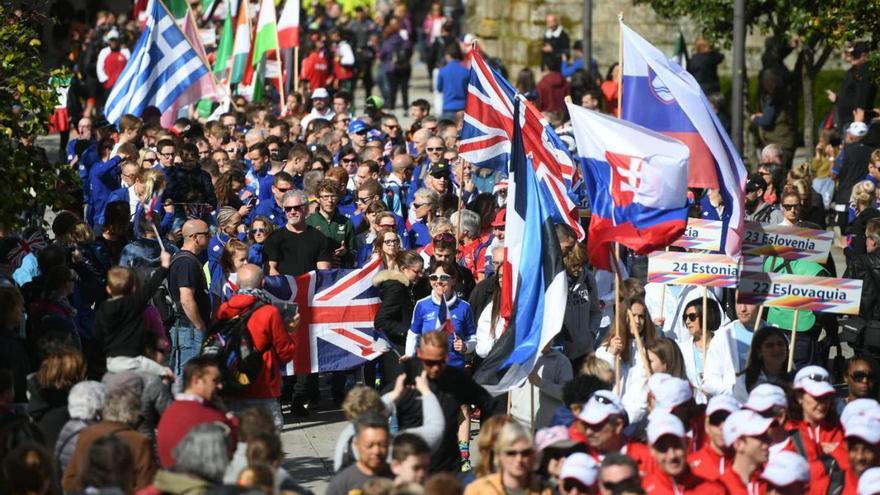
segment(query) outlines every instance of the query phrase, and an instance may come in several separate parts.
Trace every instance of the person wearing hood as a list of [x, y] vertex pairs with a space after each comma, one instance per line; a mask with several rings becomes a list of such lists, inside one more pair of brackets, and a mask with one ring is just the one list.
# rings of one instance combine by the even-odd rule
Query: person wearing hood
[[565, 108], [564, 97], [570, 94], [570, 84], [561, 73], [561, 58], [557, 55], [553, 55], [548, 58], [547, 63], [547, 71], [537, 84], [538, 100], [538, 107], [541, 111], [546, 112], [562, 113]]
[[263, 288], [263, 273], [259, 266], [248, 264], [238, 269], [237, 274], [238, 291], [232, 298], [221, 306], [218, 312], [218, 320], [227, 320], [253, 311], [247, 322], [247, 328], [253, 342], [254, 347], [262, 352], [263, 364], [255, 380], [239, 395], [226, 397], [227, 406], [233, 411], [239, 412], [252, 407], [260, 407], [268, 410], [273, 416], [276, 428], [280, 431], [284, 423], [278, 399], [281, 395], [282, 379], [280, 368], [294, 358], [295, 345], [292, 333], [299, 321], [298, 314], [291, 321], [285, 322], [279, 309], [273, 305], [271, 297]]

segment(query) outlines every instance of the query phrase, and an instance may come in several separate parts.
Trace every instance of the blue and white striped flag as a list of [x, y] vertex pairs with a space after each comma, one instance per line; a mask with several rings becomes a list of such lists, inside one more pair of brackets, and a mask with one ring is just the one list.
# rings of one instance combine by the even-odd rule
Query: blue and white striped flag
[[162, 113], [168, 108], [192, 85], [210, 70], [184, 35], [172, 16], [160, 0], [151, 0], [148, 19], [143, 32], [129, 60], [112, 90], [105, 106], [105, 114], [108, 121], [117, 124], [122, 115], [129, 114], [140, 116], [146, 107], [155, 105]]

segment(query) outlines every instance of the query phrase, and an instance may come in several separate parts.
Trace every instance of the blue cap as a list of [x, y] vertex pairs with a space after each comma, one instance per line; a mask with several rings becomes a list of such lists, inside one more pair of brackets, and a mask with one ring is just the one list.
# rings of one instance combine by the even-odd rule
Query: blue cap
[[358, 133], [369, 129], [369, 127], [363, 120], [359, 119], [355, 119], [350, 122], [348, 129], [348, 133]]
[[375, 129], [371, 129], [368, 133], [367, 142], [377, 141], [381, 142], [385, 140], [385, 134], [380, 131]]

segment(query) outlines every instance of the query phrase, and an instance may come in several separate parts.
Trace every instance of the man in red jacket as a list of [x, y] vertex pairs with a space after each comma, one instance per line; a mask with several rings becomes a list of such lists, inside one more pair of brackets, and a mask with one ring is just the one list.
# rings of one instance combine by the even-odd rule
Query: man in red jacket
[[581, 438], [586, 437], [587, 445], [587, 452], [599, 463], [608, 453], [617, 452], [624, 454], [635, 460], [642, 475], [649, 473], [655, 469], [655, 463], [647, 446], [642, 443], [628, 441], [623, 432], [626, 422], [626, 413], [618, 397], [608, 390], [598, 390], [589, 399], [577, 417], [573, 428], [579, 433], [572, 438]]
[[231, 411], [239, 412], [252, 407], [264, 408], [271, 413], [277, 430], [281, 431], [284, 423], [279, 401], [282, 385], [281, 367], [293, 359], [295, 346], [291, 332], [295, 327], [296, 321], [289, 322], [289, 327], [283, 320], [280, 310], [272, 304], [272, 300], [268, 293], [263, 290], [263, 272], [257, 265], [247, 264], [238, 269], [237, 274], [238, 291], [230, 300], [222, 304], [218, 313], [218, 320], [227, 320], [247, 312], [257, 303], [264, 304], [252, 313], [247, 323], [247, 329], [252, 339], [254, 347], [262, 352], [263, 365], [254, 381], [238, 396], [223, 395]]
[[826, 493], [813, 491], [811, 482], [810, 469], [805, 458], [795, 452], [781, 451], [770, 455], [768, 462], [761, 475], [761, 479], [767, 483], [766, 495], [796, 495]]
[[538, 95], [538, 108], [544, 112], [562, 113], [565, 108], [564, 98], [570, 94], [570, 85], [561, 72], [561, 60], [557, 54], [548, 58], [547, 72], [538, 83], [536, 88]]
[[651, 414], [647, 428], [647, 435], [651, 452], [657, 464], [658, 469], [644, 478], [642, 484], [646, 492], [655, 495], [692, 495], [703, 494], [707, 495], [723, 493], [724, 489], [719, 482], [706, 480], [695, 475], [690, 471], [687, 461], [688, 440], [684, 425], [678, 417], [670, 413], [660, 411], [656, 411]]
[[739, 409], [739, 404], [732, 395], [718, 395], [709, 400], [705, 413], [705, 429], [707, 441], [703, 447], [689, 456], [688, 461], [692, 472], [699, 477], [712, 481], [716, 480], [729, 468], [732, 458], [727, 451], [723, 434], [723, 425], [728, 416]]
[[765, 418], [752, 410], [742, 409], [731, 414], [725, 422], [723, 428], [725, 444], [734, 451], [734, 457], [732, 465], [722, 475], [719, 480], [725, 487], [729, 495], [748, 495], [756, 493], [765, 493], [766, 483], [759, 476], [764, 464], [768, 461], [770, 439], [767, 432], [774, 420], [770, 418]]
[[174, 401], [166, 409], [162, 415], [157, 428], [157, 448], [161, 466], [168, 469], [176, 463], [171, 452], [193, 427], [203, 423], [220, 422], [230, 427], [233, 445], [235, 445], [238, 422], [234, 415], [226, 413], [213, 403], [220, 388], [220, 371], [216, 362], [209, 357], [198, 356], [189, 360], [184, 367], [184, 392], [176, 396]]

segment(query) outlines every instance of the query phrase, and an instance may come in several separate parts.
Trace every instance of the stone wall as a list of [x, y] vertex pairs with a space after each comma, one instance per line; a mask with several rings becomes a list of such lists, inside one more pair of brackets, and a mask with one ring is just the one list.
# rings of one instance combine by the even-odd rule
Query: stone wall
[[[556, 13], [573, 42], [581, 38], [583, 0], [469, 0], [466, 28], [478, 36], [489, 54], [503, 60], [512, 78], [523, 67], [539, 68], [541, 40], [545, 29], [545, 18], [548, 13]], [[673, 21], [662, 19], [647, 5], [633, 5], [632, 0], [593, 0], [593, 53], [603, 74], [611, 64], [617, 61], [619, 40], [618, 13], [622, 12], [626, 23], [645, 38], [666, 53], [672, 55], [679, 32], [683, 33], [688, 44], [689, 53], [693, 51], [693, 44], [697, 31], [693, 23], [688, 19]], [[749, 33], [746, 44], [747, 64], [750, 72], [759, 68], [764, 36], [759, 33]], [[721, 74], [731, 74], [730, 62], [732, 57], [730, 50], [725, 50], [725, 62], [720, 69]], [[832, 57], [826, 68], [840, 67], [839, 57]], [[794, 60], [789, 60], [789, 67], [793, 66]]]

